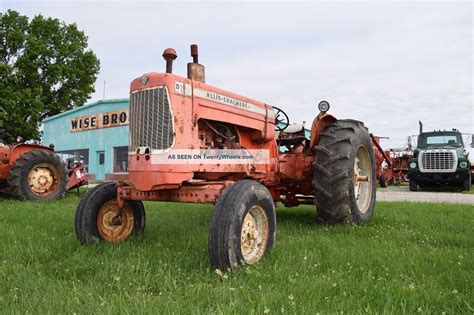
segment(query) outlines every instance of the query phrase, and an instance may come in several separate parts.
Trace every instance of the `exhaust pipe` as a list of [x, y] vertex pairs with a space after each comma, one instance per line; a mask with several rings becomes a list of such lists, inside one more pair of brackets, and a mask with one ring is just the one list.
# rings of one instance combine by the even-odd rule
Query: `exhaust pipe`
[[423, 131], [423, 124], [420, 120], [419, 122], [419, 133], [420, 135]]
[[191, 47], [191, 55], [193, 59], [193, 63], [188, 63], [187, 68], [187, 75], [188, 79], [200, 82], [205, 83], [205, 67], [202, 65], [198, 63], [198, 47], [196, 44], [192, 44]]
[[172, 68], [173, 62], [177, 57], [176, 51], [175, 50], [171, 48], [166, 48], [168, 49], [165, 49], [162, 56], [166, 61], [166, 73], [172, 73]]

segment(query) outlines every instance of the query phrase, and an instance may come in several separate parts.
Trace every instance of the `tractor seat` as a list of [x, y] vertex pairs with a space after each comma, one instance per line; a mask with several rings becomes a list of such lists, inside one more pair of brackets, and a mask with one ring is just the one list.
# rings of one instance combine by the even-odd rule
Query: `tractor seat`
[[453, 145], [457, 143], [456, 142], [455, 140], [449, 140], [447, 144], [449, 145]]
[[289, 124], [287, 128], [283, 130], [283, 133], [290, 134], [298, 133], [304, 130], [304, 126], [305, 125], [296, 123], [291, 125], [290, 126]]

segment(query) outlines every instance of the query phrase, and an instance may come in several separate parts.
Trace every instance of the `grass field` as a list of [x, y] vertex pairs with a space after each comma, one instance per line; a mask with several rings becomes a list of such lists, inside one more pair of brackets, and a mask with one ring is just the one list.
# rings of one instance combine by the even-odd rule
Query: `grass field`
[[0, 313], [68, 314], [125, 313], [182, 314], [213, 313], [260, 314], [264, 313], [317, 314], [401, 313], [450, 314], [474, 313], [474, 206], [438, 204], [377, 203], [375, 218], [368, 225], [327, 227], [315, 225], [313, 206], [304, 206], [291, 209], [281, 208], [277, 210], [277, 244], [269, 257], [258, 266], [220, 274], [210, 268], [207, 255], [207, 232], [212, 206], [168, 203], [147, 203], [147, 227], [142, 237], [117, 245], [103, 244], [85, 247], [79, 245], [74, 233], [74, 214], [78, 199], [73, 192], [64, 199], [51, 202], [23, 202], [8, 200], [0, 202]]

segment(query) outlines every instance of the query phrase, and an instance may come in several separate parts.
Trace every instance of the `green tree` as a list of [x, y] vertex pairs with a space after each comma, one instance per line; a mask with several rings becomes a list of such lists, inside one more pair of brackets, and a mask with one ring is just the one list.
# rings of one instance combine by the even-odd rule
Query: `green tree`
[[25, 139], [39, 139], [41, 135], [39, 128], [43, 119], [82, 105], [94, 91], [94, 86], [100, 66], [98, 59], [92, 51], [88, 49], [87, 38], [82, 31], [78, 30], [76, 24], [67, 24], [53, 18], [48, 18], [38, 15], [30, 20], [12, 9], [0, 14], [0, 140], [11, 144], [19, 135]]

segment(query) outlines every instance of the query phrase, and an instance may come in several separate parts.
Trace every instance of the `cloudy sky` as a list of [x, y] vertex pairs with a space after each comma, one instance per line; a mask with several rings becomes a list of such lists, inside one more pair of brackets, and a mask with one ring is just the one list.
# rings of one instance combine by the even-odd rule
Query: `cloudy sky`
[[373, 133], [391, 138], [383, 143], [386, 148], [405, 145], [407, 136], [418, 133], [418, 120], [423, 120], [426, 129], [446, 129], [457, 128], [464, 132], [474, 132], [473, 89], [473, 7], [471, 2], [297, 2], [225, 2], [183, 2], [121, 1], [97, 3], [92, 1], [18, 1], [3, 0], [2, 10], [13, 9], [31, 17], [37, 14], [55, 17], [70, 23], [75, 23], [89, 36], [89, 46], [101, 60], [101, 69], [91, 101], [102, 100], [104, 81], [106, 81], [105, 98], [127, 98], [130, 80], [146, 72], [164, 72], [164, 62], [161, 55], [165, 48], [172, 47], [177, 50], [178, 58], [175, 62], [174, 72], [185, 75], [186, 65], [190, 60], [189, 44], [199, 44], [200, 62], [206, 66], [206, 82], [213, 85], [283, 108], [294, 122], [306, 121], [308, 126], [317, 112], [317, 103], [324, 98], [331, 103], [331, 112], [339, 118], [352, 118], [364, 121]]

